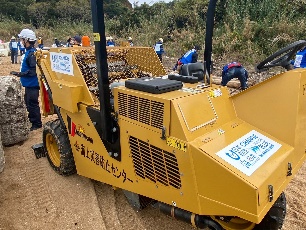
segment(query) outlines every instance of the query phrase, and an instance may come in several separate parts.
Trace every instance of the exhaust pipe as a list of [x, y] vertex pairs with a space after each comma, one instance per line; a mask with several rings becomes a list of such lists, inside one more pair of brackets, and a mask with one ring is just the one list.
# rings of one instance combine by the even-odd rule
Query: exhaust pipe
[[180, 220], [188, 223], [192, 225], [197, 228], [203, 229], [207, 227], [211, 229], [218, 230], [223, 230], [223, 229], [218, 223], [207, 216], [198, 215], [184, 210], [179, 208], [174, 207], [163, 203], [157, 202], [154, 206], [160, 210], [161, 212], [178, 220]]

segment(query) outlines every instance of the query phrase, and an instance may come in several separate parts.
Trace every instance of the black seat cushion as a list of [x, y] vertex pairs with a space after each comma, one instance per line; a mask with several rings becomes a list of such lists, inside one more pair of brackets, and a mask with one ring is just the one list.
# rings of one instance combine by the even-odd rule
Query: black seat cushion
[[186, 76], [191, 76], [198, 77], [198, 78], [200, 81], [204, 79], [204, 64], [200, 62], [195, 62], [197, 63], [193, 63], [185, 64], [181, 67], [180, 74]]

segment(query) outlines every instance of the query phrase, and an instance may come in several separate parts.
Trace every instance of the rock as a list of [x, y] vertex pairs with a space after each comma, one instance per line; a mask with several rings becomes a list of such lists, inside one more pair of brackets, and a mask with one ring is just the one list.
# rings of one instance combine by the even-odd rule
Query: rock
[[9, 42], [5, 43], [0, 43], [0, 57], [5, 57], [9, 56], [10, 52], [9, 46]]
[[0, 173], [3, 171], [5, 162], [4, 152], [1, 139], [1, 131], [0, 134]]
[[24, 101], [24, 91], [22, 87], [18, 78], [11, 76], [0, 76], [0, 128], [2, 139], [2, 143], [4, 146], [11, 145], [24, 141], [28, 139], [29, 129], [29, 124], [26, 107]]

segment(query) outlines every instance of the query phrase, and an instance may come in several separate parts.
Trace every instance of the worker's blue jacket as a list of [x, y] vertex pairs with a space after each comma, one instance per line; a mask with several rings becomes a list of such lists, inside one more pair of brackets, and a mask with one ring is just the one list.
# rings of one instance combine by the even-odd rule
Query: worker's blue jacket
[[196, 50], [194, 49], [192, 49], [190, 50], [181, 57], [180, 62], [184, 64], [192, 63], [192, 57], [195, 52], [196, 54]]
[[294, 63], [294, 68], [306, 68], [306, 46], [305, 48], [297, 52], [296, 57]]
[[36, 50], [32, 45], [31, 47], [27, 47], [26, 50], [22, 63], [21, 63], [20, 80], [23, 87], [38, 88], [39, 88], [38, 77], [37, 79], [36, 68], [36, 58], [34, 54], [34, 53]]
[[12, 39], [9, 44], [9, 47], [11, 51], [18, 51], [18, 44], [15, 39]]
[[107, 41], [107, 46], [114, 47], [115, 46], [115, 42], [111, 41]]

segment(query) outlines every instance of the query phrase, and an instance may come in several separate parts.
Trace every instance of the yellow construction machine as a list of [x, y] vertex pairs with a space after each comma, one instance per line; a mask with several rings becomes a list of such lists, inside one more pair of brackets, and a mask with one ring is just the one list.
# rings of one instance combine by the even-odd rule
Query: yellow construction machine
[[[215, 9], [215, 0], [210, 2], [207, 17], [207, 27], [202, 78], [198, 75], [190, 76], [168, 75], [152, 48], [140, 47], [106, 47], [102, 0], [91, 0], [95, 44], [95, 48], [86, 47], [52, 48], [48, 51], [37, 51], [38, 68], [41, 85], [43, 111], [46, 116], [56, 113], [58, 118], [45, 124], [43, 132], [43, 142], [49, 162], [56, 172], [62, 175], [78, 174], [123, 189], [128, 200], [135, 209], [140, 210], [152, 203], [163, 212], [176, 218], [188, 222], [198, 228], [241, 230], [253, 229], [274, 230], [281, 228], [286, 214], [286, 200], [283, 191], [305, 161], [306, 119], [306, 69], [289, 70], [274, 76], [234, 96], [229, 96], [227, 88], [212, 84], [202, 79], [210, 75], [212, 29]], [[306, 45], [306, 41], [297, 41], [284, 48], [257, 65], [257, 69], [261, 71], [274, 66], [280, 66], [289, 69], [288, 65], [295, 52]]]

